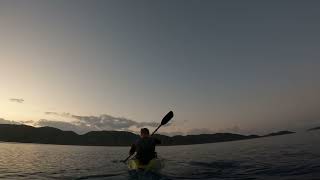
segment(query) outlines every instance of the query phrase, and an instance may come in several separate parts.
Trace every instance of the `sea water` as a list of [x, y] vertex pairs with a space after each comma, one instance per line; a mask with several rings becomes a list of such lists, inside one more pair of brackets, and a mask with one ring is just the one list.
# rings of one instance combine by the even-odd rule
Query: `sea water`
[[295, 134], [264, 138], [229, 142], [196, 145], [180, 146], [157, 147], [158, 154], [165, 160], [165, 167], [160, 174], [151, 174], [142, 172], [136, 173], [128, 172], [127, 166], [118, 161], [125, 158], [128, 154], [129, 147], [105, 147], [83, 146], [50, 145], [32, 144], [8, 143], [0, 143], [0, 179], [114, 179], [213, 179], [220, 180], [224, 179], [237, 180], [244, 179], [248, 180], [261, 179], [289, 180], [320, 179], [320, 131], [314, 131], [310, 132], [299, 132]]

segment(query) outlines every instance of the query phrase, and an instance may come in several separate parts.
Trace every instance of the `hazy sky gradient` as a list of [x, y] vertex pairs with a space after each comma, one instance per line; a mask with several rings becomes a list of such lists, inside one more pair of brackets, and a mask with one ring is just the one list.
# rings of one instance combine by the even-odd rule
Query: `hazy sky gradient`
[[[320, 35], [320, 3], [316, 1], [171, 1], [88, 1], [59, 1], [31, 0], [27, 1], [3, 0], [0, 4], [0, 84], [0, 117], [9, 120], [21, 121], [45, 119], [49, 120], [70, 121], [64, 118], [45, 114], [45, 112], [69, 113], [80, 116], [98, 116], [105, 114], [115, 117], [122, 117], [140, 122], [159, 121], [167, 111], [173, 110], [176, 116], [172, 125], [163, 129], [162, 132], [235, 131], [246, 133], [260, 133], [290, 128], [297, 129], [312, 126], [320, 122], [320, 80]], [[19, 103], [9, 100], [21, 98], [25, 101]]]

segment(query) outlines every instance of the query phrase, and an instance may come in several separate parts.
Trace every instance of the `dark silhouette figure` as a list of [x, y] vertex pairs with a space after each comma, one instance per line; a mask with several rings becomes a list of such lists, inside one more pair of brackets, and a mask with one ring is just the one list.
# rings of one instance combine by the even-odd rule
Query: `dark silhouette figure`
[[157, 157], [157, 155], [155, 151], [155, 147], [156, 145], [161, 143], [161, 141], [155, 138], [151, 137], [148, 129], [146, 128], [142, 128], [140, 132], [140, 138], [133, 144], [132, 144], [129, 154], [132, 155], [137, 151], [136, 156], [135, 158], [139, 160], [140, 163], [144, 165], [148, 164], [150, 160]]

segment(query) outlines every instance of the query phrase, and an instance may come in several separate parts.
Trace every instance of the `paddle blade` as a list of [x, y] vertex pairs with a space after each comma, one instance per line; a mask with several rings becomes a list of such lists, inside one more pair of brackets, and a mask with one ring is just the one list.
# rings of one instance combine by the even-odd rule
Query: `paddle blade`
[[174, 115], [172, 111], [170, 111], [170, 112], [166, 114], [164, 118], [162, 119], [161, 124], [161, 125], [165, 125], [166, 124], [172, 119]]

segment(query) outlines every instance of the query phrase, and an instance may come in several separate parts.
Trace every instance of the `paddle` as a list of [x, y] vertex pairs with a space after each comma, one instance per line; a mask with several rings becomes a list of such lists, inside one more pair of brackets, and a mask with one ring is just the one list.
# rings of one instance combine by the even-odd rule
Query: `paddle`
[[[155, 134], [158, 129], [162, 126], [166, 124], [172, 119], [174, 115], [172, 111], [171, 111], [165, 115], [162, 120], [161, 123], [154, 131], [151, 135], [151, 136]], [[131, 158], [132, 155], [129, 155], [126, 159], [121, 161], [121, 162], [126, 163], [126, 161], [130, 158]]]

